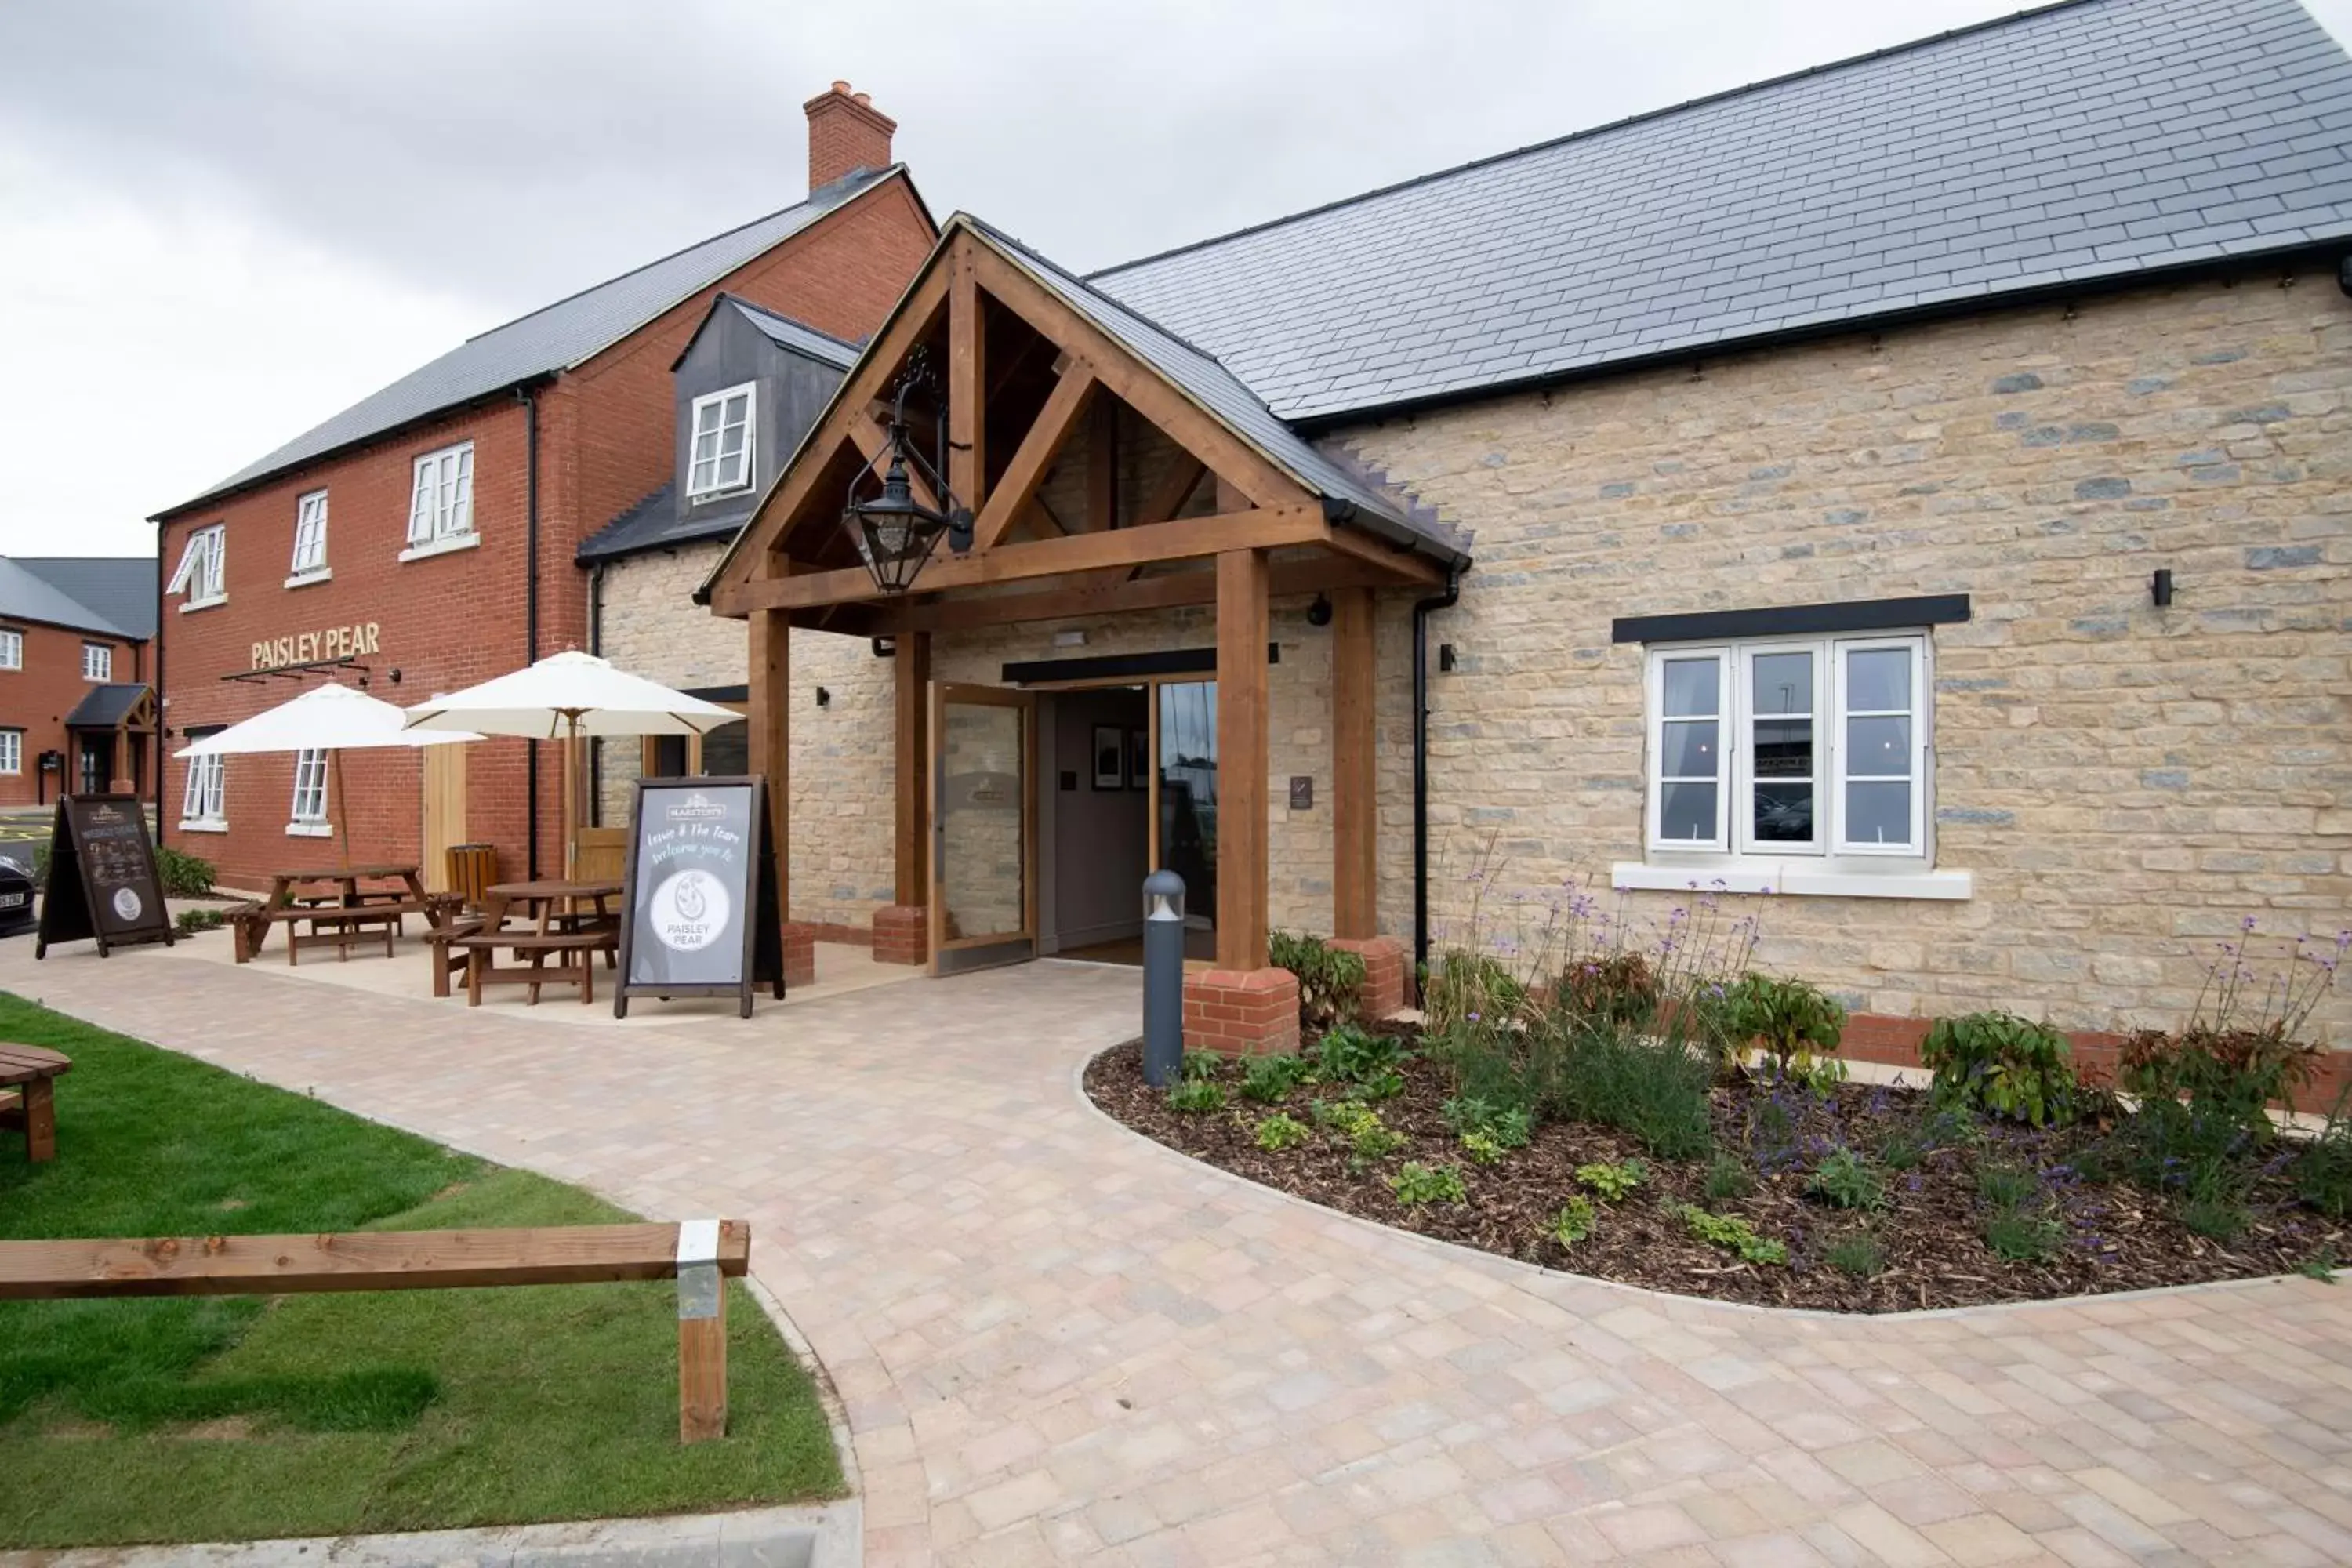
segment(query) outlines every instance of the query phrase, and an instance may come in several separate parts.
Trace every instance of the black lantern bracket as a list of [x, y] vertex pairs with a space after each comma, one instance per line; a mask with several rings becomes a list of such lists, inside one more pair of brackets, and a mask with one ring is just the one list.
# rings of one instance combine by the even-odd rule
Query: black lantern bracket
[[[910, 390], [936, 384], [919, 350], [897, 383], [887, 430], [887, 462], [876, 490], [872, 462], [863, 467], [849, 486], [843, 516], [845, 529], [881, 593], [897, 595], [908, 593], [944, 534], [956, 554], [971, 548], [973, 514], [950, 493], [944, 478], [946, 435], [944, 416], [939, 422], [938, 440], [940, 449], [930, 461], [909, 441], [905, 408]], [[924, 505], [913, 494], [913, 477], [919, 476], [941, 503], [936, 508]]]

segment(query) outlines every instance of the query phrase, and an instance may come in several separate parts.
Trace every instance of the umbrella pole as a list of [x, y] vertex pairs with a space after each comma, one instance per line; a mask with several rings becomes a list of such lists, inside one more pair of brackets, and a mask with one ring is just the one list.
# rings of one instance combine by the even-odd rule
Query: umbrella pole
[[563, 748], [564, 785], [562, 805], [564, 835], [562, 861], [566, 880], [573, 879], [577, 874], [575, 851], [578, 805], [578, 712], [572, 711], [567, 715], [568, 728]]
[[334, 795], [336, 798], [335, 822], [340, 842], [342, 866], [347, 869], [351, 863], [349, 838], [348, 797], [344, 784], [341, 758], [342, 751], [339, 746], [330, 751]]

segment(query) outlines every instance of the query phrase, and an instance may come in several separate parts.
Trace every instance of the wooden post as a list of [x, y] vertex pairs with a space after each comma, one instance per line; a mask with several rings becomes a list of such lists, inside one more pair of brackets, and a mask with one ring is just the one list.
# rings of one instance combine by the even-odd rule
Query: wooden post
[[1377, 795], [1374, 658], [1374, 599], [1369, 587], [1338, 589], [1332, 595], [1332, 786], [1334, 936], [1344, 939], [1368, 939], [1376, 935]]
[[929, 903], [927, 845], [929, 742], [928, 731], [930, 639], [929, 633], [909, 632], [896, 637], [895, 669], [895, 901], [904, 908]]
[[1118, 403], [1108, 391], [1097, 391], [1088, 413], [1088, 440], [1087, 463], [1085, 530], [1100, 532], [1118, 527], [1118, 485], [1117, 440]]
[[24, 1118], [29, 1162], [37, 1163], [55, 1160], [54, 1083], [47, 1079], [37, 1079], [25, 1084], [21, 1090], [21, 1111]]
[[[784, 611], [754, 610], [748, 615], [749, 649], [747, 693], [749, 759], [752, 771], [764, 776], [776, 858], [775, 885], [780, 925], [789, 925], [792, 907], [790, 894], [790, 773], [789, 723], [790, 695], [789, 621]], [[786, 563], [778, 558], [772, 574], [783, 575]]]
[[952, 257], [949, 310], [948, 421], [949, 425], [948, 484], [956, 500], [977, 516], [984, 505], [987, 470], [984, 435], [985, 344], [980, 293], [968, 253]]
[[725, 1436], [727, 1415], [725, 1281], [718, 1262], [722, 1221], [684, 1221], [678, 1227], [677, 1259], [679, 1340], [679, 1431], [681, 1443], [691, 1444]]
[[1216, 952], [1219, 969], [1254, 972], [1267, 963], [1268, 710], [1269, 563], [1265, 551], [1239, 550], [1217, 556], [1217, 838]]

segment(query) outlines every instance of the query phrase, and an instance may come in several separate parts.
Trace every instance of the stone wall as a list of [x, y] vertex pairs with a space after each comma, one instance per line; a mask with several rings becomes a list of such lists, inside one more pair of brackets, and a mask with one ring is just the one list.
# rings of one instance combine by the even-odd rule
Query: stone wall
[[[1642, 648], [1611, 642], [1612, 617], [1933, 594], [1969, 594], [1974, 618], [1934, 631], [1934, 818], [1938, 866], [1972, 871], [1975, 896], [1961, 903], [1782, 896], [1763, 909], [1762, 963], [1812, 977], [1874, 1013], [1939, 1015], [1999, 1005], [2083, 1029], [2168, 1023], [2192, 1005], [2208, 960], [2252, 915], [2263, 931], [2332, 937], [2352, 920], [2352, 715], [2347, 701], [2352, 579], [2352, 303], [2318, 272], [2181, 284], [1635, 374], [1341, 432], [1345, 444], [1476, 535], [1476, 568], [1432, 635], [1461, 650], [1457, 671], [1432, 674], [1435, 917], [1461, 928], [1470, 910], [1469, 858], [1488, 841], [1509, 861], [1500, 881], [1540, 898], [1569, 884], [1607, 885], [1612, 861], [1641, 858], [1644, 736]], [[1382, 618], [1382, 926], [1402, 931], [1398, 904], [1402, 629]], [[2337, 1043], [2352, 1042], [2352, 986], [2325, 1012]], [[2155, 608], [2148, 580], [2158, 566], [2174, 571], [2178, 602]], [[1636, 895], [1635, 911], [1661, 919], [1675, 896]]]

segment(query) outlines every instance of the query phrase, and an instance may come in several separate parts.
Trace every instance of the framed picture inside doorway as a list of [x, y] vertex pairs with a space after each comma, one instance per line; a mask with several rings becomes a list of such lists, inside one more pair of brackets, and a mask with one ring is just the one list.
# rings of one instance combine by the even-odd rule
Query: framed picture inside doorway
[[1116, 791], [1126, 786], [1126, 733], [1117, 726], [1095, 725], [1092, 730], [1093, 768], [1093, 788], [1097, 791]]
[[1144, 791], [1149, 789], [1150, 770], [1149, 732], [1143, 730], [1132, 730], [1128, 732], [1128, 785], [1131, 790]]

